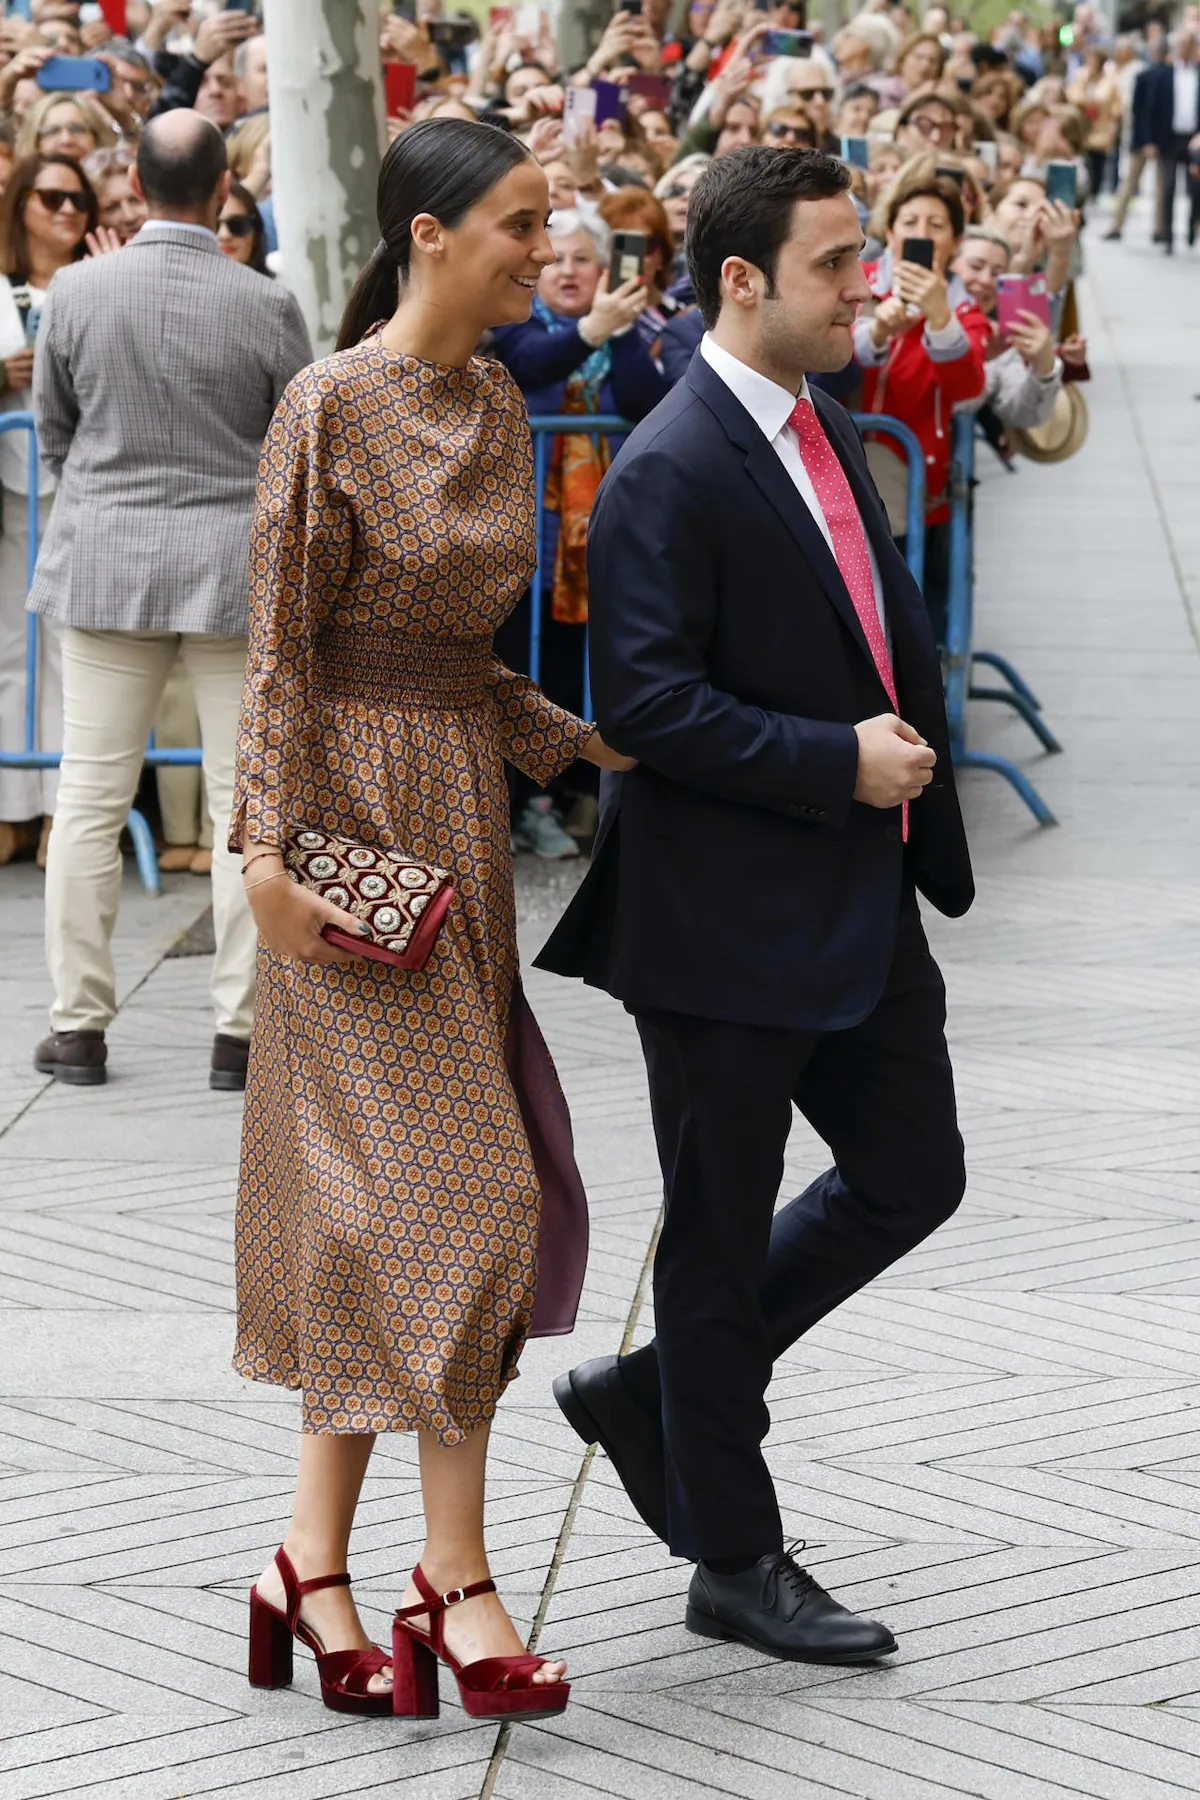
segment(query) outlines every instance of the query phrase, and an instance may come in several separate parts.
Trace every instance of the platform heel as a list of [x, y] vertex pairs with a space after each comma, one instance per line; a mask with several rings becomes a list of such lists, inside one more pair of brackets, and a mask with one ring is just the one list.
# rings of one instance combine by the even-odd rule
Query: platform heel
[[438, 1687], [437, 1658], [433, 1650], [419, 1640], [398, 1621], [394, 1621], [392, 1653], [393, 1683], [393, 1711], [395, 1715], [413, 1718], [438, 1718], [440, 1704]]
[[249, 1683], [257, 1688], [274, 1689], [289, 1686], [293, 1679], [293, 1635], [285, 1618], [259, 1596], [256, 1588], [250, 1594], [249, 1651]]

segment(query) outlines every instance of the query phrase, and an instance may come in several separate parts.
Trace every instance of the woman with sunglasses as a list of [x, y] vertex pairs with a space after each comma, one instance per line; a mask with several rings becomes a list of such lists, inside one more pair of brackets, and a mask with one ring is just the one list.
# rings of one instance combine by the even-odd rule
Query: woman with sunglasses
[[764, 147], [785, 148], [803, 148], [812, 149], [817, 147], [818, 133], [815, 124], [806, 109], [798, 105], [789, 104], [776, 108], [764, 122], [760, 135], [760, 142]]
[[[98, 225], [96, 194], [82, 170], [71, 160], [34, 155], [15, 164], [0, 205], [0, 363], [4, 378], [0, 411], [30, 411], [34, 342], [47, 289], [58, 270], [86, 255], [85, 239]], [[28, 582], [28, 440], [23, 432], [0, 434], [0, 483], [3, 505], [3, 531], [0, 535], [0, 748], [17, 751], [24, 743], [25, 598]], [[24, 771], [0, 770], [0, 864], [32, 848], [43, 865], [57, 782], [57, 771]], [[40, 631], [38, 746], [45, 750], [61, 746], [61, 684], [57, 642], [51, 628]], [[56, 483], [47, 466], [39, 465], [39, 533], [44, 532]]]
[[274, 278], [266, 263], [266, 232], [264, 222], [252, 195], [241, 183], [233, 181], [220, 215], [217, 235], [222, 249], [228, 257], [270, 278]]
[[671, 275], [672, 282], [678, 282], [688, 275], [684, 245], [691, 192], [703, 171], [712, 159], [706, 154], [697, 152], [688, 156], [666, 172], [653, 190], [654, 196], [662, 204], [676, 248]]

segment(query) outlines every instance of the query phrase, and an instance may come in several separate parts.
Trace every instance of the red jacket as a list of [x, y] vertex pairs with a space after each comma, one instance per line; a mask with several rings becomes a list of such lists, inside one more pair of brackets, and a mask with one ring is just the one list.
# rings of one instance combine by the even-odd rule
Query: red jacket
[[[915, 320], [912, 327], [890, 340], [883, 365], [863, 365], [862, 411], [891, 414], [914, 430], [925, 452], [927, 492], [926, 523], [933, 524], [949, 518], [948, 484], [950, 467], [952, 410], [958, 403], [978, 398], [985, 386], [984, 349], [991, 336], [991, 325], [976, 304], [964, 295], [953, 309], [967, 339], [966, 349], [952, 360], [933, 360], [925, 344], [923, 321]], [[888, 290], [877, 283], [880, 264], [866, 264], [863, 270], [878, 299], [886, 298]], [[892, 440], [879, 439], [893, 449]]]

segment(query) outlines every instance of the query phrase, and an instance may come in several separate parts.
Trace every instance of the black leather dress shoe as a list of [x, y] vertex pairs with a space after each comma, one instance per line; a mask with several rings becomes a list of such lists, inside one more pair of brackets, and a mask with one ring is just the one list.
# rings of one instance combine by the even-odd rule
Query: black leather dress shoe
[[243, 1091], [246, 1085], [249, 1051], [249, 1042], [218, 1032], [214, 1037], [209, 1078], [210, 1089], [221, 1091]]
[[51, 1075], [55, 1080], [71, 1085], [103, 1085], [107, 1079], [106, 1063], [107, 1053], [104, 1032], [96, 1029], [63, 1032], [54, 1032], [37, 1046], [34, 1056], [34, 1067], [38, 1072]]
[[879, 1622], [860, 1618], [834, 1600], [793, 1558], [789, 1550], [764, 1555], [753, 1567], [736, 1575], [718, 1574], [700, 1562], [690, 1583], [685, 1623], [692, 1633], [710, 1638], [735, 1640], [782, 1659], [829, 1664], [862, 1664], [890, 1654], [898, 1648], [892, 1633]]
[[598, 1443], [609, 1457], [635, 1509], [650, 1529], [665, 1542], [668, 1534], [661, 1421], [652, 1417], [632, 1398], [621, 1377], [617, 1355], [596, 1358], [557, 1378], [553, 1384], [554, 1396], [565, 1417], [586, 1444]]

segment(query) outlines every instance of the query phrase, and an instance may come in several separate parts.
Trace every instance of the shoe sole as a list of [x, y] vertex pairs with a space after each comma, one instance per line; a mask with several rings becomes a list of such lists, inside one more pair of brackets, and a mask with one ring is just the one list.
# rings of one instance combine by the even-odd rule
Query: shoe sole
[[67, 1085], [89, 1086], [106, 1084], [107, 1079], [106, 1066], [92, 1067], [69, 1066], [54, 1062], [39, 1061], [35, 1059], [34, 1064], [35, 1070]]
[[897, 1641], [893, 1638], [889, 1645], [870, 1650], [826, 1655], [796, 1651], [791, 1652], [769, 1646], [756, 1639], [689, 1605], [685, 1615], [685, 1625], [688, 1632], [713, 1640], [738, 1642], [776, 1659], [821, 1664], [847, 1666], [871, 1663], [898, 1651]]
[[598, 1445], [606, 1454], [636, 1512], [648, 1529], [663, 1542], [667, 1542], [666, 1533], [642, 1511], [630, 1490], [619, 1457], [615, 1455], [607, 1438], [573, 1388], [569, 1373], [556, 1378], [552, 1385], [553, 1397], [567, 1421], [586, 1445]]
[[244, 1091], [246, 1086], [246, 1074], [242, 1072], [211, 1070], [209, 1076], [209, 1087], [215, 1091]]

